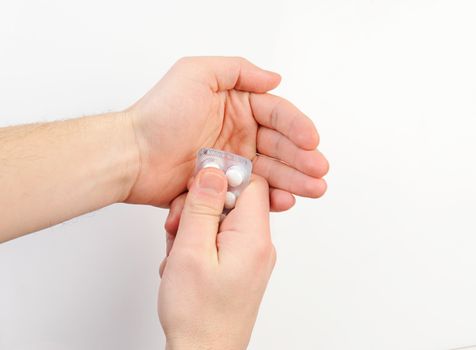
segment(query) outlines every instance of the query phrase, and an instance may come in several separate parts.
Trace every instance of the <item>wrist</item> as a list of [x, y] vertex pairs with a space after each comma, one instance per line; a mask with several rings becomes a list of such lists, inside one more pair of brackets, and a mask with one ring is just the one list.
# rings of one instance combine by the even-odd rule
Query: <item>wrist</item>
[[188, 342], [183, 340], [183, 339], [179, 341], [170, 341], [168, 338], [166, 342], [165, 350], [210, 350], [219, 349], [219, 347], [217, 348], [208, 344], [209, 345], [202, 344], [195, 342]]
[[138, 153], [132, 121], [129, 115], [125, 112], [113, 112], [96, 116], [88, 117], [78, 120], [84, 124], [84, 129], [87, 130], [87, 140], [82, 141], [85, 145], [82, 153], [91, 155], [87, 158], [90, 165], [86, 168], [90, 168], [89, 175], [93, 176], [92, 180], [93, 192], [100, 196], [98, 203], [102, 206], [125, 201], [129, 194], [135, 182], [139, 172], [140, 164], [140, 158]]
[[119, 137], [115, 139], [115, 152], [119, 159], [118, 162], [118, 176], [116, 202], [123, 202], [128, 198], [133, 187], [139, 175], [141, 164], [140, 155], [135, 132], [132, 116], [126, 111], [116, 112], [110, 114], [117, 129]]
[[197, 338], [190, 339], [186, 337], [176, 337], [172, 338], [167, 336], [166, 339], [166, 350], [246, 350], [248, 341], [235, 341], [224, 336], [220, 339], [216, 337], [210, 337], [207, 339], [195, 339]]

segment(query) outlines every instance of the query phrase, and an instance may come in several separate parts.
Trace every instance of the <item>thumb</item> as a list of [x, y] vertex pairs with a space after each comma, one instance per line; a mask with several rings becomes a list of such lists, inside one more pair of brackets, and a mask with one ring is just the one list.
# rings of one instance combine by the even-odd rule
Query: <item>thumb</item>
[[210, 57], [188, 57], [180, 59], [178, 66], [190, 72], [191, 76], [197, 76], [210, 86], [215, 92], [233, 89], [250, 92], [263, 93], [273, 89], [279, 85], [281, 78], [279, 74], [262, 69], [253, 64], [249, 61], [241, 57], [224, 57], [212, 56]]
[[216, 255], [216, 237], [219, 226], [220, 218], [224, 204], [227, 185], [227, 181], [224, 173], [220, 170], [212, 168], [207, 168], [201, 170], [195, 178], [189, 190], [181, 216], [179, 226], [173, 248], [176, 252], [180, 250], [203, 252], [214, 252]]

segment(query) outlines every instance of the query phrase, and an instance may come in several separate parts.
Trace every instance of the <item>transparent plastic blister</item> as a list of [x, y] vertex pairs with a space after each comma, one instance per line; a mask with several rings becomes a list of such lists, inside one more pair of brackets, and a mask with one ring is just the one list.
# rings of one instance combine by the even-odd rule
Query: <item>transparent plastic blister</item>
[[219, 169], [223, 171], [227, 177], [228, 185], [224, 209], [224, 215], [234, 208], [237, 199], [240, 194], [248, 184], [250, 180], [252, 171], [252, 162], [248, 159], [235, 154], [215, 149], [208, 148], [204, 148], [198, 151], [195, 171], [195, 175], [203, 168], [211, 167]]

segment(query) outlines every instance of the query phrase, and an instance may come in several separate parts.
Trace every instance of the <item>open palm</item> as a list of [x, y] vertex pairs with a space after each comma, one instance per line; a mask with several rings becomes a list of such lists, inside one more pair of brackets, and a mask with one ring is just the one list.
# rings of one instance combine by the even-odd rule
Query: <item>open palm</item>
[[127, 111], [135, 131], [141, 162], [140, 172], [127, 201], [134, 203], [144, 203], [168, 207], [174, 199], [186, 190], [187, 183], [192, 175], [197, 151], [203, 147], [212, 147], [236, 153], [253, 160], [253, 171], [267, 180], [271, 186], [270, 199], [273, 210], [286, 210], [294, 204], [293, 194], [310, 197], [319, 197], [325, 192], [326, 184], [322, 178], [327, 172], [328, 164], [323, 155], [316, 150], [318, 143], [318, 134], [311, 120], [290, 103], [282, 98], [266, 93], [280, 83], [280, 75], [260, 69], [242, 58], [220, 57], [196, 57], [180, 59], [154, 88]]

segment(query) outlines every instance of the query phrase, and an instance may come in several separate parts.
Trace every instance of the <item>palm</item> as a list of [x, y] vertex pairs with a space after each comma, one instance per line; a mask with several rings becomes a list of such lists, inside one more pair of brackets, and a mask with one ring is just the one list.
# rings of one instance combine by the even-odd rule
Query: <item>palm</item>
[[[291, 104], [275, 96], [259, 93], [253, 93], [232, 89], [221, 89], [219, 78], [211, 79], [206, 73], [196, 70], [202, 66], [192, 65], [188, 62], [174, 67], [147, 95], [131, 108], [136, 120], [138, 139], [143, 168], [128, 200], [132, 202], [146, 203], [161, 206], [168, 206], [172, 200], [186, 190], [186, 185], [193, 172], [196, 153], [201, 147], [212, 147], [235, 153], [254, 160], [254, 171], [266, 178], [272, 187], [300, 195], [314, 196], [322, 194], [322, 184], [319, 190], [306, 188], [299, 188], [299, 184], [288, 183], [290, 176], [295, 180], [314, 181], [313, 177], [321, 177], [326, 170], [326, 161], [317, 151], [305, 150], [306, 146], [312, 149], [318, 144], [313, 141], [315, 131], [311, 122]], [[321, 170], [316, 171], [316, 165], [301, 164], [303, 159], [307, 163], [316, 163]], [[257, 152], [267, 155], [269, 157], [256, 157]], [[278, 145], [284, 154], [275, 153]], [[311, 133], [303, 143], [301, 137]], [[291, 112], [293, 120], [284, 114]], [[275, 121], [281, 112], [280, 122]], [[289, 129], [290, 125], [294, 123], [294, 130]], [[296, 147], [293, 142], [302, 143]], [[276, 161], [270, 158], [276, 158], [281, 161]]]
[[175, 124], [173, 137], [177, 139], [185, 139], [188, 141], [174, 146], [175, 154], [180, 156], [174, 160], [175, 166], [179, 166], [194, 157], [199, 149], [205, 147], [211, 147], [228, 151], [252, 159], [256, 154], [256, 140], [258, 124], [254, 118], [249, 99], [249, 93], [233, 90], [215, 92], [205, 85], [187, 79], [182, 84], [181, 95], [187, 94], [189, 98], [185, 101], [178, 96], [168, 96], [168, 101], [179, 101], [179, 103], [170, 104], [166, 107], [170, 115], [168, 119]]
[[222, 123], [221, 131], [213, 145], [213, 147], [241, 155], [250, 159], [254, 158], [256, 154], [256, 140], [258, 125], [253, 116], [250, 104], [248, 98], [249, 93], [234, 91], [231, 91], [221, 94], [225, 100], [225, 111], [218, 111], [219, 116], [221, 113]]

